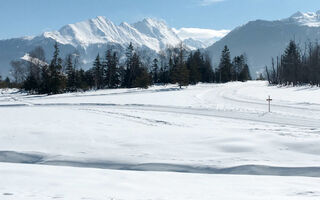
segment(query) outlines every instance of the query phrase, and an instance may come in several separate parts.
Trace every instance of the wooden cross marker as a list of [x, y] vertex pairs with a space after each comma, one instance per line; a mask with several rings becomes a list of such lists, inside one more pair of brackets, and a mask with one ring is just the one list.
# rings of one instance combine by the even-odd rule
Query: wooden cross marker
[[269, 108], [269, 112], [271, 112], [271, 104], [272, 98], [271, 100], [270, 96], [267, 97], [269, 98], [265, 100], [268, 101]]

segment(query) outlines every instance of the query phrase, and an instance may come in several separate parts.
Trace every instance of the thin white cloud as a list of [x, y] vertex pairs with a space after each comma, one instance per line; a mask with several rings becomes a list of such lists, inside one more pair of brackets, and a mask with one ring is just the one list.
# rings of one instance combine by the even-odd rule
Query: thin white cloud
[[173, 29], [176, 34], [183, 40], [191, 38], [206, 43], [213, 43], [220, 39], [226, 35], [231, 31], [229, 30], [217, 30], [209, 29], [191, 28], [182, 28], [178, 29]]
[[224, 1], [226, 0], [201, 0], [200, 5], [203, 6], [208, 6], [212, 4]]

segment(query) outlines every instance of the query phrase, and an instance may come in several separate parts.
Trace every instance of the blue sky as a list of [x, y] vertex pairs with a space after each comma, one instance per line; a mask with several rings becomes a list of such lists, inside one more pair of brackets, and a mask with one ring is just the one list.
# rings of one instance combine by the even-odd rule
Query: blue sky
[[251, 20], [258, 19], [265, 19], [270, 20], [286, 18], [298, 10], [303, 12], [320, 10], [320, 0], [0, 0], [0, 39], [4, 39], [29, 35], [36, 35], [46, 31], [56, 30], [66, 24], [73, 23], [98, 16], [105, 16], [111, 20], [118, 24], [124, 21], [131, 23], [147, 17], [151, 17], [163, 19], [172, 27], [178, 28], [185, 27], [191, 27], [217, 29], [232, 29]]

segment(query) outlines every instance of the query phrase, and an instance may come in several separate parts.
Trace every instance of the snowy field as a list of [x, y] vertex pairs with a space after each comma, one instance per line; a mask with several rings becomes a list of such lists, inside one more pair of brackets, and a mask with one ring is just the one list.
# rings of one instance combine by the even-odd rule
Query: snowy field
[[[182, 89], [172, 85], [152, 87], [146, 90], [138, 89], [127, 89], [105, 90], [48, 96], [44, 95], [28, 95], [12, 90], [0, 90], [0, 199], [40, 199], [111, 199], [118, 200], [137, 199], [141, 200], [192, 199], [320, 199], [320, 89], [315, 87], [268, 87], [265, 82], [252, 81], [245, 83], [211, 84], [201, 84]], [[269, 94], [273, 100], [270, 114], [266, 100]]]

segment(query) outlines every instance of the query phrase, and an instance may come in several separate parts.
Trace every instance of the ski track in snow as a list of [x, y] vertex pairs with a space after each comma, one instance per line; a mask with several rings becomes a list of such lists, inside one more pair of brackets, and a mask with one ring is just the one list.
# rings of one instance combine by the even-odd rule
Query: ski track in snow
[[[228, 118], [238, 120], [252, 121], [266, 123], [282, 125], [289, 125], [293, 126], [315, 128], [319, 128], [319, 119], [315, 119], [298, 116], [293, 116], [276, 113], [250, 113], [241, 111], [236, 112], [233, 110], [206, 109], [196, 108], [191, 108], [168, 106], [164, 106], [137, 104], [123, 104], [125, 105], [119, 104], [88, 103], [48, 103], [44, 104], [30, 103], [26, 104], [25, 101], [19, 100], [20, 103], [8, 105], [0, 105], [0, 107], [22, 107], [26, 106], [47, 107], [84, 107], [87, 111], [93, 111], [93, 109], [86, 109], [88, 107], [107, 107], [120, 109], [125, 110], [141, 110], [153, 112], [163, 112], [179, 114], [195, 115], [202, 116], [213, 117]], [[119, 113], [105, 112], [103, 113], [110, 114], [116, 114], [120, 115]], [[161, 121], [157, 121], [160, 123], [170, 124], [169, 122]], [[130, 117], [129, 115], [122, 114], [123, 116]], [[101, 111], [96, 111], [97, 112], [103, 112]]]

